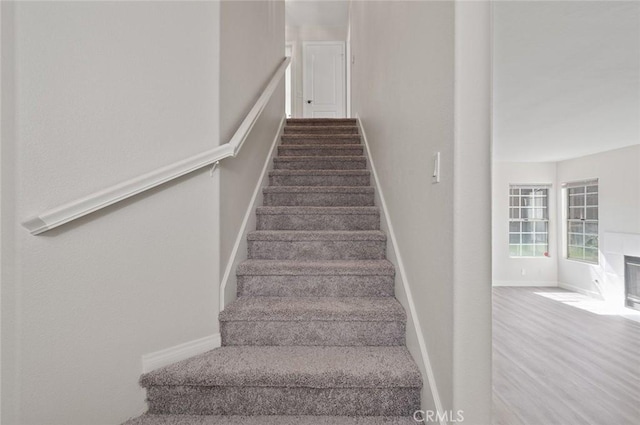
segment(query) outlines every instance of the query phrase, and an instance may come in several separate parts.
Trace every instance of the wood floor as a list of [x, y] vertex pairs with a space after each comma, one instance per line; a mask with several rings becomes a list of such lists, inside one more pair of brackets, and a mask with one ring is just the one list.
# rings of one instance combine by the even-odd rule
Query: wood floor
[[557, 288], [516, 288], [500, 287], [493, 290], [493, 353], [494, 425], [640, 425], [640, 323], [616, 316], [601, 316], [537, 294], [543, 292], [572, 294]]

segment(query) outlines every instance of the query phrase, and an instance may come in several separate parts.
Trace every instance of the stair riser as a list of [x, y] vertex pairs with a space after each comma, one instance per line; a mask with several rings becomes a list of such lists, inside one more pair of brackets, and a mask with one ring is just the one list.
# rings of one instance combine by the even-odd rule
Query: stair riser
[[282, 145], [316, 145], [339, 144], [361, 144], [361, 140], [360, 136], [356, 135], [345, 136], [341, 135], [337, 135], [329, 137], [324, 137], [313, 135], [302, 135], [288, 134], [281, 137]]
[[281, 140], [281, 146], [296, 145], [311, 145], [309, 146], [318, 145], [354, 145], [361, 144], [361, 140], [358, 138], [340, 138], [336, 137], [328, 138], [301, 137], [298, 135], [293, 134], [289, 134], [284, 136]]
[[336, 175], [332, 176], [322, 175], [272, 175], [269, 179], [271, 186], [370, 186], [370, 178], [368, 175], [348, 176], [342, 176]]
[[284, 130], [284, 134], [358, 134], [358, 128], [355, 126], [285, 126]]
[[294, 388], [278, 387], [209, 387], [187, 386], [155, 386], [147, 389], [147, 396], [150, 414], [237, 415], [334, 415], [357, 416], [409, 416], [420, 408], [420, 388]]
[[268, 193], [264, 195], [264, 205], [267, 206], [374, 206], [374, 193], [337, 193], [333, 192], [325, 193], [286, 192], [284, 193]]
[[345, 275], [341, 276], [321, 275], [305, 275], [293, 276], [271, 275], [237, 276], [237, 286], [238, 296], [270, 296], [293, 297], [385, 297], [394, 295], [394, 276], [367, 275]]
[[380, 230], [380, 219], [378, 214], [350, 214], [346, 215], [332, 214], [323, 215], [319, 214], [311, 214], [307, 215], [303, 214], [259, 214], [257, 217], [257, 230], [354, 230]]
[[405, 344], [405, 325], [401, 322], [355, 322], [333, 321], [296, 321], [292, 322], [266, 321], [229, 321], [221, 323], [222, 346], [242, 345], [265, 346], [389, 346]]
[[278, 155], [281, 156], [363, 156], [363, 146], [355, 147], [332, 148], [316, 147], [310, 145], [303, 148], [296, 148], [284, 146], [278, 146]]
[[286, 121], [286, 127], [301, 126], [318, 126], [322, 127], [339, 126], [356, 126], [356, 121], [349, 119], [345, 120], [339, 119], [334, 120], [306, 120]]
[[249, 259], [292, 260], [300, 260], [304, 261], [315, 260], [379, 260], [385, 258], [386, 241], [368, 240], [359, 240], [315, 241], [311, 240], [301, 241], [266, 241], [255, 240], [248, 241]]
[[348, 161], [320, 158], [307, 160], [282, 161], [278, 160], [281, 158], [275, 158], [274, 163], [274, 169], [296, 169], [319, 170], [327, 170], [331, 169], [335, 170], [360, 169], [366, 169], [366, 160]]

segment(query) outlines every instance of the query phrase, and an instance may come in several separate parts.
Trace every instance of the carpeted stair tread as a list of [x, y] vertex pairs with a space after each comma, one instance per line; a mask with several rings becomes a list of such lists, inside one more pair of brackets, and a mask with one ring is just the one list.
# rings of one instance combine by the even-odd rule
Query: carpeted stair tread
[[287, 126], [308, 125], [306, 126], [325, 125], [345, 125], [356, 126], [357, 124], [356, 119], [350, 118], [289, 118], [286, 122]]
[[329, 214], [344, 215], [379, 215], [380, 213], [378, 207], [366, 206], [354, 206], [332, 207], [302, 206], [259, 206], [256, 210], [256, 215], [288, 215], [292, 214], [309, 215], [325, 215]]
[[344, 230], [335, 231], [313, 230], [260, 230], [249, 233], [247, 238], [248, 258], [270, 260], [296, 260], [303, 261], [326, 260], [377, 260], [386, 258], [386, 236], [384, 232], [373, 230], [360, 230], [356, 231]]
[[325, 170], [303, 169], [291, 170], [293, 169], [280, 169], [269, 172], [269, 180], [271, 186], [303, 186], [307, 187], [312, 186], [370, 186], [370, 171], [362, 169], [348, 170]]
[[254, 276], [252, 275], [263, 276], [267, 275], [282, 276], [317, 275], [354, 276], [368, 276], [372, 275], [395, 276], [395, 269], [392, 263], [386, 260], [318, 261], [305, 261], [261, 260], [247, 260], [238, 265], [237, 270], [237, 275]]
[[329, 134], [358, 134], [358, 127], [354, 125], [327, 125], [323, 126], [321, 125], [310, 126], [306, 125], [296, 125], [294, 126], [285, 126], [284, 130], [284, 134], [320, 134], [324, 133]]
[[373, 206], [375, 202], [375, 194], [373, 188], [366, 186], [272, 186], [263, 188], [263, 202], [264, 206], [318, 206], [322, 207], [341, 206]]
[[316, 169], [300, 170], [296, 170], [280, 169], [278, 170], [273, 170], [269, 172], [269, 176], [333, 176], [337, 175], [342, 176], [370, 176], [370, 170], [353, 170], [349, 169], [345, 170], [335, 170], [331, 169], [327, 170]]
[[274, 158], [274, 167], [277, 169], [319, 169], [321, 170], [334, 169], [338, 170], [343, 169], [366, 169], [366, 158], [363, 156], [328, 156], [324, 157], [312, 156], [291, 156], [287, 157], [278, 157]]
[[[362, 145], [362, 143], [359, 135], [355, 134], [328, 134], [319, 132], [314, 134], [283, 134], [281, 137], [281, 145], [279, 146], [286, 147], [292, 145], [305, 145], [309, 146], [324, 145], [331, 145], [335, 146], [348, 145]], [[326, 136], [330, 135], [334, 137], [315, 137], [323, 135]], [[291, 136], [297, 136], [295, 137], [289, 137]]]
[[231, 321], [315, 321], [380, 322], [393, 321], [406, 322], [406, 315], [403, 308], [395, 298], [389, 297], [366, 298], [362, 297], [240, 297], [228, 306], [220, 313], [219, 318], [220, 322]]
[[[344, 144], [340, 145], [330, 144], [324, 145], [320, 144], [314, 145], [298, 145], [294, 144], [282, 145], [282, 144], [278, 146], [279, 150], [297, 150], [301, 151], [326, 149], [327, 150], [337, 150], [335, 151], [355, 149], [362, 150], [364, 149], [362, 144]], [[312, 137], [319, 137], [324, 138], [324, 135], [315, 135]], [[351, 136], [347, 135], [347, 136], [355, 138], [357, 136]], [[329, 155], [332, 156], [342, 156], [338, 154], [339, 155]], [[334, 135], [330, 137], [337, 137]]]
[[362, 156], [364, 151], [362, 144], [329, 144], [325, 145], [321, 144], [304, 144], [300, 145], [292, 144], [280, 145], [278, 148], [278, 153], [279, 157], [294, 156]]
[[365, 206], [337, 206], [333, 207], [315, 206], [263, 206], [256, 209], [256, 222], [257, 230], [315, 230], [320, 231], [325, 230], [336, 231], [340, 230], [363, 231], [380, 229], [380, 214], [377, 207]]
[[350, 193], [374, 194], [374, 190], [372, 187], [350, 186], [274, 186], [271, 186], [263, 188], [263, 194], [278, 193]]
[[238, 387], [339, 388], [419, 388], [423, 385], [420, 372], [406, 348], [401, 346], [371, 347], [238, 346], [239, 347], [222, 347], [150, 372], [142, 375], [140, 382], [143, 387], [163, 386]]
[[348, 416], [279, 416], [275, 415], [269, 416], [223, 416], [201, 415], [160, 415], [146, 414], [130, 420], [121, 425], [413, 425], [417, 423], [409, 416], [404, 417], [378, 416], [362, 416], [358, 417]]
[[289, 231], [275, 230], [277, 231], [262, 230], [249, 232], [247, 238], [248, 241], [386, 241], [386, 234], [381, 231]]
[[282, 142], [281, 147], [288, 147], [294, 145], [307, 145], [311, 146], [326, 145], [340, 146], [352, 144], [362, 146], [361, 141], [361, 136], [358, 134], [331, 134], [311, 133], [307, 134], [295, 133], [286, 133], [281, 135], [281, 140]]

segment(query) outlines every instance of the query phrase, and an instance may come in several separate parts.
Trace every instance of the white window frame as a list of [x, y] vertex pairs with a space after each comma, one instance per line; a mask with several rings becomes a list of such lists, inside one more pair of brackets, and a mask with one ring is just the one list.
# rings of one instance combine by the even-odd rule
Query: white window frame
[[[509, 258], [550, 258], [550, 248], [551, 244], [550, 233], [551, 190], [552, 186], [548, 184], [510, 184], [508, 197], [509, 203], [509, 214], [508, 218], [509, 226], [508, 240]], [[543, 213], [541, 217], [522, 217], [522, 211], [526, 208], [542, 209]], [[534, 196], [522, 197], [522, 190], [541, 191], [546, 191], [545, 196]], [[541, 199], [546, 199], [546, 205], [529, 205], [523, 204], [525, 198], [530, 200]], [[532, 246], [532, 251], [531, 255], [522, 255], [523, 246]], [[537, 235], [545, 235], [546, 242], [537, 242]], [[530, 235], [531, 239], [531, 243], [523, 243], [524, 235]], [[517, 244], [512, 242], [512, 235], [519, 235], [519, 241]], [[525, 223], [531, 223], [531, 227], [530, 231], [524, 231]], [[545, 230], [543, 231], [538, 230], [538, 223], [543, 223]], [[518, 248], [518, 253], [514, 254], [512, 250], [516, 245]], [[513, 225], [517, 223], [518, 231], [513, 231]], [[518, 201], [518, 205], [512, 205], [515, 197]], [[537, 250], [541, 246], [545, 246], [544, 251]], [[517, 217], [511, 212], [518, 210]], [[519, 192], [516, 194], [512, 193], [515, 191]]]
[[[563, 234], [564, 256], [567, 260], [597, 265], [599, 264], [599, 195], [600, 191], [598, 178], [579, 181], [569, 182], [562, 184], [563, 192], [563, 222], [564, 228]], [[584, 199], [582, 205], [572, 205], [571, 199], [575, 197]], [[595, 260], [589, 259], [586, 254], [587, 250], [595, 251]], [[571, 255], [572, 249], [582, 249], [582, 255]], [[571, 210], [579, 211], [580, 218], [572, 218]], [[575, 224], [581, 224], [581, 231], [575, 231]], [[582, 243], [576, 243], [572, 236], [578, 238], [582, 238]], [[579, 190], [582, 189], [580, 193], [570, 193], [575, 189]], [[591, 209], [591, 214], [588, 214], [588, 209]], [[595, 208], [595, 219], [593, 213]], [[592, 201], [595, 196], [595, 203]], [[587, 244], [588, 239], [591, 243]], [[595, 245], [592, 243], [595, 239]], [[596, 189], [593, 191], [594, 185]], [[593, 230], [595, 225], [595, 233]], [[591, 231], [587, 230], [591, 227]]]

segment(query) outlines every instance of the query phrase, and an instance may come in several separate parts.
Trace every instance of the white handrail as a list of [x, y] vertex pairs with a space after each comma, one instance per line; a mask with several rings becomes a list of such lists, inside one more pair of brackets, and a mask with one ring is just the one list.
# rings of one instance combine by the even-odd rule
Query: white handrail
[[33, 235], [37, 235], [114, 204], [170, 181], [229, 157], [235, 157], [238, 153], [261, 114], [271, 98], [291, 61], [290, 57], [286, 57], [276, 71], [270, 81], [229, 142], [212, 149], [115, 185], [49, 210], [26, 220], [22, 224]]

